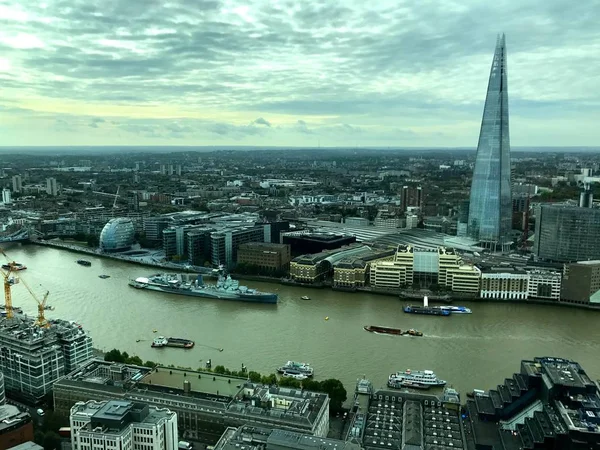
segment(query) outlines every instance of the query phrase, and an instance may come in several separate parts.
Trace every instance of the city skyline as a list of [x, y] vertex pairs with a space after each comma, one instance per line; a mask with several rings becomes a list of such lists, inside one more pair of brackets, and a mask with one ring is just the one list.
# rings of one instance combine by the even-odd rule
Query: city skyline
[[11, 0], [0, 5], [0, 81], [4, 89], [0, 101], [0, 145], [248, 145], [328, 147], [396, 146], [401, 147], [473, 147], [477, 137], [491, 41], [496, 31], [504, 31], [511, 41], [511, 103], [513, 111], [513, 143], [518, 146], [597, 146], [599, 132], [594, 125], [600, 97], [595, 88], [600, 82], [594, 57], [600, 38], [590, 7], [559, 0], [550, 3], [539, 0], [480, 5], [433, 1], [427, 6], [380, 2], [366, 6], [356, 2], [332, 5], [218, 1], [205, 2], [199, 7], [191, 1], [137, 3], [119, 0], [109, 3], [74, 1], [66, 7], [58, 0], [38, 4]]
[[470, 194], [470, 200], [467, 232], [469, 236], [481, 242], [483, 246], [494, 250], [508, 248], [512, 226], [512, 215], [511, 173], [507, 66], [506, 42], [505, 35], [498, 36], [491, 69], [483, 114]]

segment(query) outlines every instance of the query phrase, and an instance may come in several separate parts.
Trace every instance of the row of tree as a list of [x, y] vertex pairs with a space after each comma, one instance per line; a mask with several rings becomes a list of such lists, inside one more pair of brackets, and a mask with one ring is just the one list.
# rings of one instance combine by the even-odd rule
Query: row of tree
[[[288, 387], [317, 392], [322, 392], [328, 394], [330, 399], [330, 412], [336, 413], [342, 410], [344, 402], [347, 400], [347, 392], [343, 384], [340, 380], [331, 378], [322, 381], [318, 381], [310, 379], [300, 381], [295, 379], [285, 378], [278, 379], [276, 374], [265, 375], [255, 371], [235, 370], [231, 370], [222, 365], [217, 365], [213, 369], [201, 368], [195, 369], [198, 371], [206, 371], [222, 375], [246, 378], [255, 383], [259, 383], [267, 385], [277, 385], [283, 387]], [[131, 356], [126, 352], [122, 352], [117, 349], [113, 349], [106, 353], [104, 357], [105, 361], [111, 361], [153, 368], [159, 364], [152, 361], [144, 361], [136, 355]], [[194, 370], [190, 367], [185, 367], [170, 365], [166, 367], [176, 368], [186, 370]]]

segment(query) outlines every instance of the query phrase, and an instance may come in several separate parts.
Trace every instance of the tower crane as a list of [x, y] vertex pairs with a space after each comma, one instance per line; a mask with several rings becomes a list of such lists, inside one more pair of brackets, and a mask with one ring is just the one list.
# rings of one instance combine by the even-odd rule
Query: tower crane
[[46, 319], [44, 314], [46, 303], [49, 294], [49, 290], [45, 293], [42, 300], [40, 301], [31, 288], [21, 279], [22, 284], [25, 286], [28, 291], [38, 304], [38, 316], [35, 325], [42, 328], [49, 328], [50, 325]]
[[113, 209], [116, 208], [117, 204], [117, 202], [119, 195], [120, 186], [119, 184], [115, 195], [113, 206]]
[[[8, 270], [4, 270], [0, 269], [0, 273], [3, 278], [4, 291], [5, 301], [5, 307], [6, 317], [9, 319], [13, 317], [13, 309], [12, 304], [11, 289], [12, 285], [18, 283], [19, 279], [15, 276], [11, 277], [11, 273], [13, 273], [13, 268], [15, 264], [14, 261], [8, 263]], [[9, 262], [10, 260], [2, 248], [0, 248], [0, 252]]]

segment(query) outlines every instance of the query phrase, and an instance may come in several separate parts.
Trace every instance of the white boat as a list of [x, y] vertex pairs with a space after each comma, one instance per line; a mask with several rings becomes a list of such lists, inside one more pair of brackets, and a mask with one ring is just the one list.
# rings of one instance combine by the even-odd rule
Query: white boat
[[301, 374], [310, 377], [314, 375], [314, 371], [310, 365], [306, 363], [296, 362], [292, 361], [288, 361], [284, 366], [278, 368], [277, 371], [282, 374], [286, 373], [291, 374]]
[[424, 389], [434, 386], [443, 386], [447, 384], [445, 380], [438, 379], [434, 372], [430, 370], [418, 371], [412, 371], [409, 369], [404, 372], [398, 372], [390, 374], [388, 381], [388, 387], [395, 388], [408, 387]]
[[151, 346], [154, 347], [162, 347], [167, 345], [168, 343], [168, 339], [162, 336], [158, 336], [160, 337], [155, 338], [152, 343]]
[[462, 306], [445, 305], [443, 306], [439, 306], [438, 308], [443, 310], [447, 310], [452, 312], [452, 314], [471, 314], [472, 310], [469, 308]]
[[281, 376], [283, 377], [290, 378], [298, 380], [304, 380], [308, 379], [308, 376], [300, 373], [292, 373], [285, 371]]
[[306, 296], [302, 296], [301, 299], [304, 300], [310, 300], [310, 297]]

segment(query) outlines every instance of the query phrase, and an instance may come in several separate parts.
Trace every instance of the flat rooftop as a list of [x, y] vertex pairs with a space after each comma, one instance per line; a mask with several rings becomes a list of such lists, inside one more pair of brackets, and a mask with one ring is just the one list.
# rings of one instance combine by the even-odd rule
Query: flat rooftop
[[233, 398], [240, 392], [247, 380], [242, 378], [220, 375], [208, 372], [201, 372], [163, 367], [158, 367], [140, 380], [138, 384], [143, 384], [162, 387], [170, 389], [184, 391], [184, 381], [190, 382], [190, 392], [197, 393], [212, 395], [224, 396]]
[[572, 387], [584, 388], [593, 382], [589, 378], [577, 363], [568, 360], [557, 358], [536, 358], [536, 361], [541, 364], [546, 374], [555, 385], [560, 385]]

